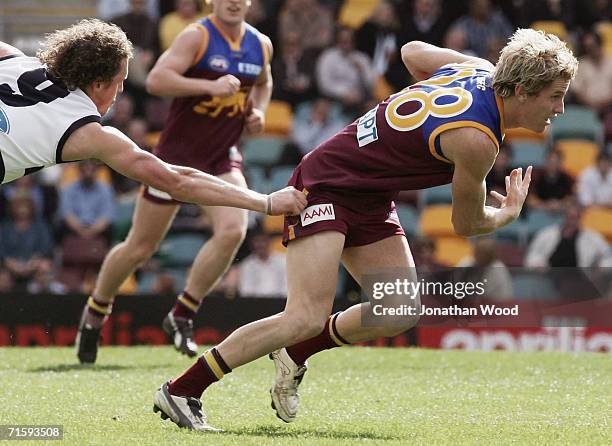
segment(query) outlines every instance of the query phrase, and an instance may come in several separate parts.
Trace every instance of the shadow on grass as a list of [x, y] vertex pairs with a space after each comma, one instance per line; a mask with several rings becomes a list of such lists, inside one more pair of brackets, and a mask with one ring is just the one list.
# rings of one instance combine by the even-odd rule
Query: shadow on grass
[[397, 440], [401, 437], [390, 435], [386, 435], [369, 431], [355, 431], [351, 432], [338, 430], [320, 429], [310, 429], [306, 428], [300, 429], [293, 429], [289, 430], [282, 427], [270, 425], [261, 425], [259, 426], [247, 427], [235, 429], [227, 429], [222, 434], [247, 435], [265, 437], [311, 438], [314, 437], [320, 438], [341, 439], [352, 439]]
[[71, 364], [61, 364], [32, 368], [27, 370], [27, 372], [32, 373], [57, 372], [58, 373], [76, 371], [84, 371], [103, 372], [129, 370], [154, 370], [173, 367], [175, 364], [153, 364], [144, 366], [140, 365], [128, 365], [108, 364], [104, 365], [92, 364], [79, 364], [73, 363]]

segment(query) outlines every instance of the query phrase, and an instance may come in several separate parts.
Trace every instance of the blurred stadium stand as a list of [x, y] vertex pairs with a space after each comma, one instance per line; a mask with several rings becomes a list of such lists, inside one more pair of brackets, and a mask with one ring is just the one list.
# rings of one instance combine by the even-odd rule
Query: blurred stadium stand
[[19, 48], [27, 54], [34, 54], [39, 47], [41, 36], [57, 29], [66, 27], [83, 18], [96, 17], [97, 0], [2, 0], [0, 8], [0, 22], [2, 26], [0, 34], [0, 38], [11, 43]]
[[[547, 152], [553, 145], [563, 152], [563, 168], [575, 178], [586, 168], [593, 165], [600, 150], [612, 151], [612, 103], [605, 112], [593, 110], [580, 104], [569, 94], [565, 113], [555, 119], [547, 132], [537, 133], [524, 129], [507, 130], [506, 141], [512, 148], [511, 167], [544, 167]], [[291, 104], [274, 98], [267, 109], [265, 134], [254, 137], [245, 134], [241, 145], [245, 174], [251, 188], [264, 194], [284, 187], [295, 166], [284, 163], [284, 155], [291, 136], [294, 121], [307, 121], [311, 114], [312, 100]], [[0, 0], [0, 38], [33, 55], [45, 33], [67, 26], [82, 18], [95, 17], [98, 5], [98, 0]], [[452, 198], [451, 185], [445, 185], [426, 190], [403, 193], [397, 204], [397, 213], [408, 237], [429, 236], [435, 240], [437, 247], [435, 259], [444, 265], [453, 265], [474, 252], [469, 241], [456, 235], [450, 219]], [[581, 33], [593, 25], [600, 32], [606, 54], [612, 57], [612, 25], [606, 17], [585, 21], [583, 12], [596, 3], [589, 0], [583, 4], [572, 6], [563, 2], [561, 8], [574, 8], [563, 13], [572, 20], [563, 22], [556, 17], [529, 19], [528, 10], [513, 10], [515, 2], [497, 2], [514, 26], [527, 26], [553, 33], [568, 42], [580, 57], [583, 53], [579, 45]], [[189, 266], [207, 237], [208, 231], [199, 218], [193, 218], [194, 226], [174, 225], [156, 257], [161, 267], [173, 277], [177, 287], [183, 286]], [[538, 230], [561, 221], [560, 214], [525, 208], [523, 217], [496, 232], [498, 256], [507, 266], [521, 266], [528, 242]], [[347, 0], [338, 2], [319, 1], [334, 11], [337, 23], [357, 30], [372, 17], [381, 0]], [[152, 146], [156, 143], [168, 108], [168, 101], [153, 100], [140, 105], [148, 125], [147, 145]], [[118, 198], [117, 214], [112, 233], [113, 242], [121, 241], [129, 231], [137, 190], [132, 190]], [[612, 242], [612, 202], [608, 208], [587, 208], [582, 220], [585, 227], [596, 230]], [[280, 242], [283, 218], [259, 216], [251, 219], [251, 227], [258, 225], [273, 236], [273, 250], [285, 251]], [[540, 296], [549, 284], [539, 283], [537, 277], [527, 276], [515, 278], [514, 286], [523, 297]], [[151, 270], [131, 278], [123, 290], [129, 292], [150, 292], [156, 279], [157, 270]], [[67, 165], [61, 168], [59, 179], [52, 180], [46, 172], [36, 177], [46, 188], [59, 188], [76, 178], [75, 166]], [[454, 20], [468, 11], [468, 1], [444, 2], [446, 31]], [[378, 78], [370, 95], [380, 101], [395, 90], [393, 80], [383, 72]], [[407, 2], [396, 1], [398, 36], [406, 31], [406, 14], [413, 13]], [[335, 119], [348, 123], [359, 115], [337, 103], [332, 103], [330, 115]], [[270, 36], [277, 34], [278, 18], [283, 2], [263, 2], [267, 11], [276, 14], [270, 21]], [[116, 180], [107, 169], [99, 169], [100, 179], [111, 184]], [[338, 294], [348, 282], [345, 271], [341, 276]], [[282, 41], [274, 40], [275, 57], [279, 57]], [[56, 245], [57, 265], [62, 263], [61, 247]], [[55, 225], [55, 218], [50, 218], [49, 225]], [[397, 43], [397, 53], [403, 41]]]

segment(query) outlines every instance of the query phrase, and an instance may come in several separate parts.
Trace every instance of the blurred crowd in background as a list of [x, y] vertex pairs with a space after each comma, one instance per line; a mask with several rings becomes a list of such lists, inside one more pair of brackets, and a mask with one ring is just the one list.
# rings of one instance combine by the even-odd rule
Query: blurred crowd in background
[[[500, 50], [516, 27], [531, 27], [554, 33], [569, 44], [580, 59], [579, 73], [569, 89], [565, 114], [557, 118], [544, 135], [521, 130], [509, 132], [487, 181], [488, 189], [505, 191], [504, 178], [513, 167], [533, 165], [535, 170], [527, 205], [520, 219], [492, 236], [466, 240], [455, 235], [450, 222], [451, 186], [401, 193], [396, 203], [400, 219], [406, 231], [417, 266], [425, 271], [447, 266], [476, 267], [491, 285], [491, 298], [541, 297], [542, 276], [511, 276], [507, 267], [573, 267], [612, 266], [612, 213], [612, 2], [608, 0], [462, 0], [253, 0], [246, 20], [272, 39], [275, 54], [271, 62], [274, 84], [272, 101], [267, 112], [265, 134], [255, 137], [245, 134], [241, 146], [244, 159], [244, 171], [251, 188], [266, 193], [283, 187], [302, 156], [371, 108], [373, 104], [414, 82], [400, 60], [400, 48], [406, 41], [421, 40], [496, 62]], [[0, 292], [55, 293], [90, 292], [106, 251], [129, 232], [135, 199], [141, 186], [92, 161], [57, 166], [22, 178], [0, 188]], [[141, 147], [151, 151], [163, 127], [170, 100], [148, 95], [144, 87], [147, 74], [155, 61], [184, 27], [210, 13], [210, 6], [198, 0], [110, 0], [56, 1], [62, 11], [39, 11], [31, 2], [6, 1], [0, 24], [0, 38], [27, 51], [35, 48], [37, 32], [92, 14], [121, 26], [136, 47], [124, 92], [103, 122], [120, 129]], [[279, 244], [283, 218], [251, 214], [248, 237], [217, 291], [229, 298], [240, 296], [283, 296], [286, 291], [284, 248]], [[184, 205], [156, 256], [122, 286], [122, 293], [174, 293], [182, 289], [189, 265], [210, 233], [205, 211], [194, 205]], [[337, 295], [358, 293], [355, 282], [343, 271]]]

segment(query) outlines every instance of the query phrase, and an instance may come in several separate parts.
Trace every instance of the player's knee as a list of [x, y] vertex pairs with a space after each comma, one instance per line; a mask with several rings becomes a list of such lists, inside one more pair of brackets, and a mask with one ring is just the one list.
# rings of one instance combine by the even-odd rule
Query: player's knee
[[239, 222], [233, 222], [226, 225], [215, 230], [214, 236], [218, 238], [225, 244], [230, 248], [234, 248], [242, 243], [246, 235], [246, 226]]
[[325, 319], [304, 317], [305, 316], [298, 316], [294, 317], [286, 317], [286, 325], [288, 328], [291, 341], [289, 345], [292, 345], [314, 337], [320, 334], [323, 330], [325, 326]]
[[140, 264], [143, 263], [155, 254], [159, 244], [144, 240], [136, 241], [132, 240], [128, 240], [126, 244], [126, 251], [128, 256], [132, 259], [134, 263]]

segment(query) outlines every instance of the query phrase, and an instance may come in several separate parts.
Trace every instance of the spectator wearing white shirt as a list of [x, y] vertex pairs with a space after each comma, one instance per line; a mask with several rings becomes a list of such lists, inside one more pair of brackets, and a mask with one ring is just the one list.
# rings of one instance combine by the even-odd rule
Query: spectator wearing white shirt
[[313, 150], [320, 144], [337, 133], [344, 127], [349, 124], [349, 120], [333, 110], [334, 104], [326, 98], [319, 98], [313, 102], [308, 119], [295, 119], [290, 136], [290, 140], [285, 147], [279, 164], [290, 165], [295, 165], [299, 163], [303, 156]]
[[[97, 16], [105, 21], [119, 15], [128, 13], [130, 9], [131, 0], [98, 0], [97, 11]], [[159, 5], [159, 0], [145, 0], [147, 13], [152, 19], [156, 19], [158, 17]]]
[[337, 32], [335, 45], [323, 51], [318, 60], [316, 70], [317, 83], [321, 94], [342, 103], [347, 109], [358, 114], [362, 112], [365, 105], [372, 97], [374, 84], [376, 77], [370, 58], [364, 53], [355, 49], [354, 31], [346, 27], [340, 27]]
[[594, 206], [612, 208], [612, 165], [609, 154], [605, 151], [601, 151], [597, 158], [595, 165], [584, 170], [580, 175], [578, 179], [577, 193], [580, 204], [584, 206]]
[[524, 262], [526, 267], [588, 267], [599, 266], [610, 254], [609, 245], [602, 235], [592, 230], [582, 228], [580, 224], [582, 208], [577, 202], [566, 207], [564, 221], [559, 225], [548, 226], [537, 232], [529, 246]]
[[581, 42], [584, 55], [579, 58], [579, 69], [571, 85], [571, 90], [575, 97], [578, 103], [593, 109], [602, 115], [611, 111], [612, 97], [612, 56], [607, 55], [603, 47], [602, 37], [596, 31], [588, 31], [582, 37]]
[[287, 290], [285, 256], [281, 254], [271, 252], [270, 242], [270, 238], [266, 233], [260, 232], [252, 236], [250, 242], [252, 253], [239, 264], [239, 292], [242, 297], [277, 297], [286, 296]]

